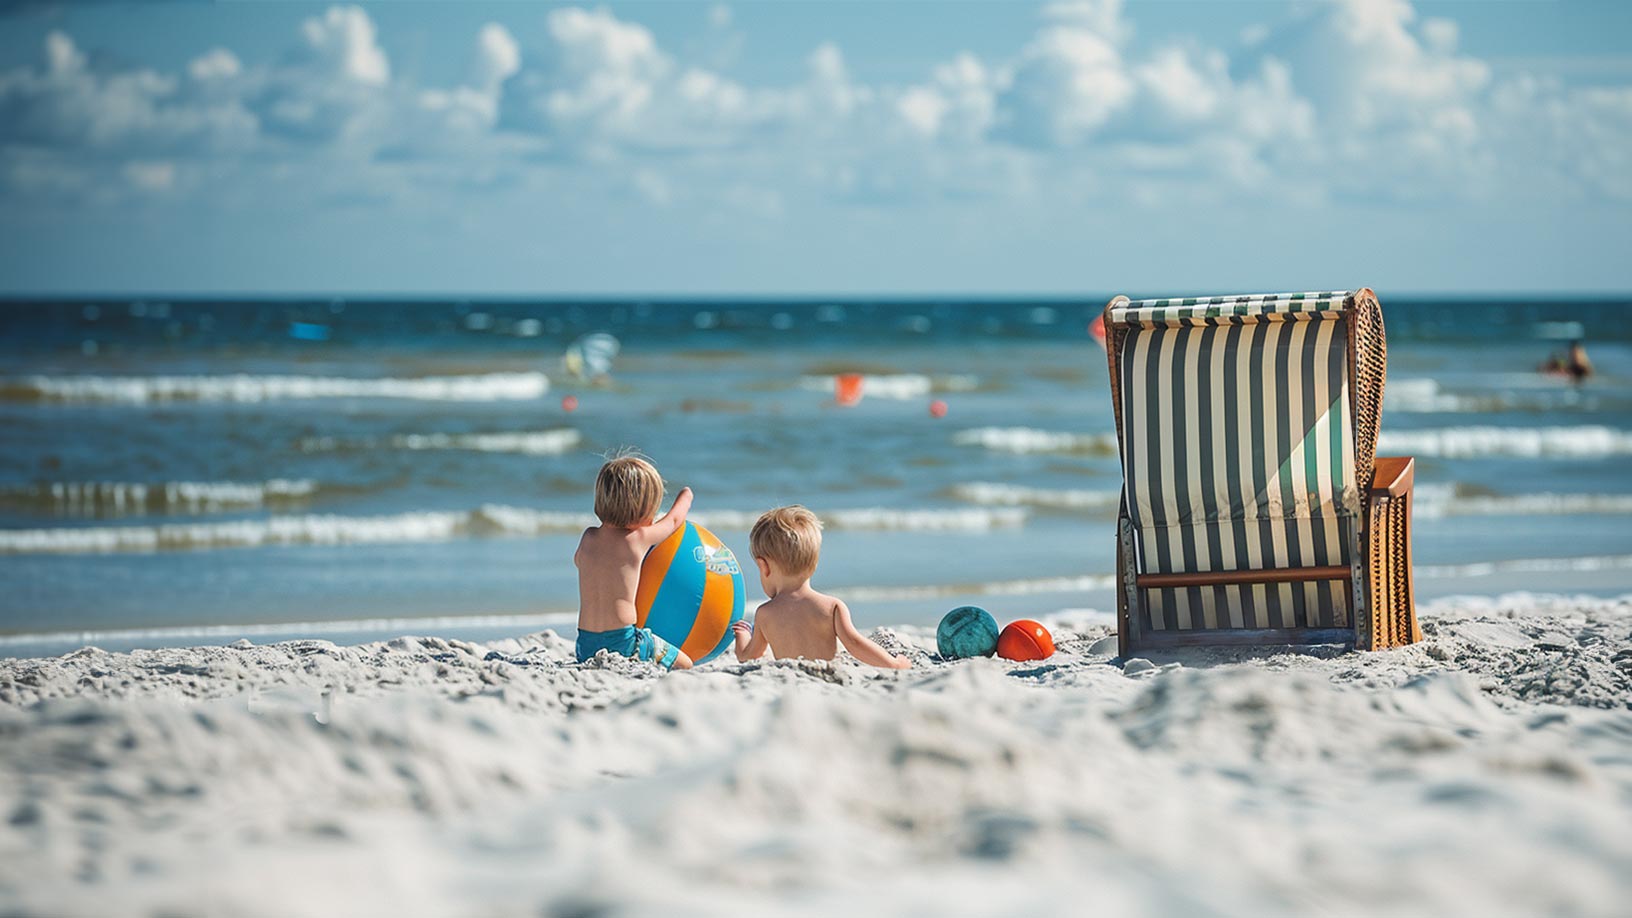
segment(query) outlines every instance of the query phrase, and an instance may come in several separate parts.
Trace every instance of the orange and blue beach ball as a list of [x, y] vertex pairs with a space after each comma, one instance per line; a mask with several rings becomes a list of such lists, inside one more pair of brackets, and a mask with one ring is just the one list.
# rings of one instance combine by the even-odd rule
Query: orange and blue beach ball
[[636, 597], [637, 626], [648, 628], [659, 637], [678, 647], [696, 663], [704, 663], [723, 653], [732, 642], [732, 625], [744, 617], [745, 591], [741, 568], [733, 552], [708, 530], [689, 522], [649, 551], [642, 563]]

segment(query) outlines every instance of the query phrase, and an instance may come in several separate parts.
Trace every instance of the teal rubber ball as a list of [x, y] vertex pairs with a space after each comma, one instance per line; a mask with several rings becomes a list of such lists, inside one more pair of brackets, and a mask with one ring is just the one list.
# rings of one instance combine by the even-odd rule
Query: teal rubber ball
[[951, 611], [945, 615], [938, 626], [936, 634], [937, 648], [941, 657], [948, 659], [962, 659], [980, 656], [991, 656], [996, 652], [1000, 628], [993, 616], [983, 609], [975, 606], [962, 606]]

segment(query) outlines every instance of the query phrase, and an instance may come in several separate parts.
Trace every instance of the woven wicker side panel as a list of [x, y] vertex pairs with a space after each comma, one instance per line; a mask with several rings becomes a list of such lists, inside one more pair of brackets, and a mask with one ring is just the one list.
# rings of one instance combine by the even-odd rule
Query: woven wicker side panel
[[1386, 340], [1380, 305], [1370, 288], [1362, 288], [1351, 297], [1351, 361], [1356, 462], [1356, 480], [1369, 483], [1374, 470], [1375, 448], [1379, 434], [1383, 396], [1386, 379]]
[[1422, 639], [1414, 608], [1410, 543], [1410, 495], [1398, 498], [1374, 497], [1369, 506], [1370, 528], [1368, 535], [1368, 576], [1371, 604], [1369, 649], [1378, 650], [1406, 645]]

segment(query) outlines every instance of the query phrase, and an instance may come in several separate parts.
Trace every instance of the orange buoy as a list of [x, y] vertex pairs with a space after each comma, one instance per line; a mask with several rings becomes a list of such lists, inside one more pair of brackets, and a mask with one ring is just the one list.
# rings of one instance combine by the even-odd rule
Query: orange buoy
[[578, 399], [572, 395], [567, 395], [561, 399], [561, 406], [564, 412], [571, 413], [577, 409], [578, 405]]
[[1102, 346], [1106, 346], [1106, 332], [1103, 322], [1103, 315], [1094, 318], [1088, 325], [1088, 331], [1091, 337]]
[[932, 418], [941, 418], [945, 417], [948, 411], [948, 407], [945, 401], [937, 399], [932, 401], [929, 406], [929, 413]]
[[1056, 651], [1050, 632], [1037, 621], [1024, 619], [1012, 622], [1003, 628], [998, 638], [997, 655], [1010, 661], [1029, 661], [1046, 659]]
[[862, 374], [853, 373], [835, 375], [835, 400], [840, 406], [849, 407], [856, 405], [862, 399], [864, 378]]

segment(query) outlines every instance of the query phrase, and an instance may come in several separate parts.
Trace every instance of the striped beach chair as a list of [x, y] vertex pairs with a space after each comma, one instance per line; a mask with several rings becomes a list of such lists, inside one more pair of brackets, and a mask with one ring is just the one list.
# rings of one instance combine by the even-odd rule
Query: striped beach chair
[[1141, 300], [1116, 297], [1105, 308], [1104, 325], [1124, 484], [1118, 527], [1119, 644], [1123, 657], [1143, 648], [1215, 644], [1351, 644], [1360, 649], [1382, 649], [1421, 640], [1413, 603], [1410, 532], [1413, 460], [1374, 457], [1385, 378], [1385, 340], [1380, 305], [1370, 288], [1356, 291]]

